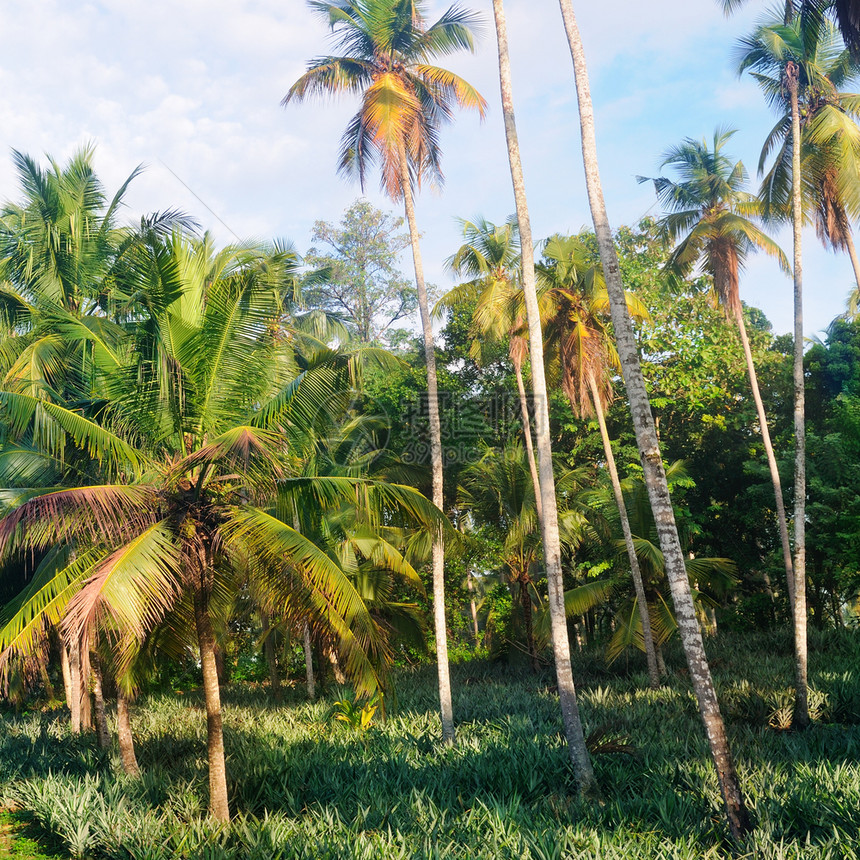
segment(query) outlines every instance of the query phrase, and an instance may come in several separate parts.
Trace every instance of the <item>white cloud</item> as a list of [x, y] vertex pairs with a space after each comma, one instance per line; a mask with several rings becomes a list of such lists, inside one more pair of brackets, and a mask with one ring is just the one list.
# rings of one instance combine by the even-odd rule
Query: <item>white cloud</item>
[[[89, 138], [98, 142], [96, 166], [109, 189], [115, 188], [138, 162], [150, 165], [128, 192], [129, 214], [177, 206], [188, 211], [224, 241], [233, 238], [208, 209], [240, 235], [287, 236], [304, 249], [314, 219], [335, 220], [360, 190], [335, 175], [339, 137], [355, 106], [349, 98], [329, 104], [278, 105], [290, 84], [301, 74], [309, 58], [329, 51], [326, 26], [299, 0], [6, 0], [0, 7], [0, 199], [17, 196], [12, 162], [1, 154], [13, 147], [37, 155], [46, 152], [63, 159]], [[769, 118], [762, 109], [754, 85], [735, 81], [729, 55], [732, 39], [749, 29], [757, 3], [741, 17], [726, 21], [714, 1], [660, 0], [651, 3], [606, 0], [576, 4], [593, 78], [602, 172], [614, 224], [634, 221], [654, 202], [647, 187], [635, 185], [634, 174], [654, 172], [660, 152], [683, 136], [699, 136], [728, 121], [744, 128], [735, 139], [737, 156], [754, 165]], [[536, 235], [579, 228], [589, 220], [579, 161], [579, 135], [569, 54], [556, 7], [527, 0], [508, 0], [509, 31], [521, 143]], [[490, 17], [477, 55], [448, 57], [444, 63], [474, 83], [490, 101], [491, 113], [484, 125], [465, 115], [442, 134], [447, 185], [441, 197], [423, 193], [418, 201], [429, 277], [447, 284], [441, 262], [459, 242], [455, 217], [482, 214], [499, 221], [513, 210], [499, 107], [495, 49]], [[831, 317], [842, 308], [843, 286], [817, 295], [815, 315]], [[760, 301], [768, 314], [779, 317], [786, 302], [772, 299], [780, 291], [762, 289]], [[374, 204], [387, 205], [372, 178], [367, 193]], [[438, 15], [447, 4], [433, 1], [430, 12]], [[761, 270], [762, 284], [779, 278]]]

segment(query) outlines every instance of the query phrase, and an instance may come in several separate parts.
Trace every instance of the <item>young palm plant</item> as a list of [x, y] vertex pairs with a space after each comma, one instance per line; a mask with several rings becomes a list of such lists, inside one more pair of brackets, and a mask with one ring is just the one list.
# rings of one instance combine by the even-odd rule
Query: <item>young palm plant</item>
[[[331, 96], [346, 92], [360, 93], [361, 105], [342, 138], [339, 171], [358, 177], [363, 187], [368, 170], [375, 162], [380, 168], [382, 189], [394, 199], [403, 201], [411, 240], [427, 370], [428, 406], [434, 505], [443, 510], [443, 463], [434, 341], [413, 197], [422, 180], [441, 181], [439, 134], [441, 124], [452, 119], [454, 107], [475, 109], [483, 116], [487, 105], [481, 95], [463, 79], [449, 71], [431, 64], [434, 58], [461, 50], [473, 50], [477, 15], [453, 5], [433, 25], [426, 22], [426, 4], [420, 0], [313, 0], [308, 4], [326, 20], [343, 55], [313, 59], [304, 75], [291, 87], [282, 104], [312, 96]], [[433, 550], [434, 618], [439, 678], [443, 742], [454, 742], [453, 708], [451, 698], [444, 602], [444, 544], [440, 533]]]

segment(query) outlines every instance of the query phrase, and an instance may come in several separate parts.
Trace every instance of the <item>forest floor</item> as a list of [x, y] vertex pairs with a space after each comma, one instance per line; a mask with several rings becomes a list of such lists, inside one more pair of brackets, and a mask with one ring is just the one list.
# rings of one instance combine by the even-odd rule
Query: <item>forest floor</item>
[[860, 632], [833, 631], [811, 635], [812, 728], [802, 733], [790, 731], [792, 665], [788, 635], [723, 634], [707, 643], [729, 735], [756, 829], [744, 846], [728, 843], [717, 783], [679, 650], [666, 649], [671, 674], [661, 691], [649, 691], [639, 658], [608, 666], [600, 653], [575, 654], [575, 675], [603, 803], [578, 801], [566, 751], [552, 672], [536, 675], [499, 663], [473, 659], [452, 667], [458, 737], [455, 747], [441, 747], [433, 665], [398, 672], [387, 721], [377, 716], [365, 731], [335, 719], [337, 687], [319, 702], [306, 702], [298, 685], [286, 691], [284, 702], [275, 706], [265, 689], [237, 683], [224, 689], [225, 735], [233, 822], [224, 827], [207, 820], [205, 714], [199, 692], [152, 694], [134, 705], [133, 724], [142, 777], [133, 781], [120, 773], [117, 754], [98, 751], [94, 736], [71, 737], [62, 712], [0, 717], [0, 803], [18, 810], [0, 819], [0, 856], [37, 859], [45, 857], [222, 860], [451, 858], [455, 860], [597, 860], [730, 858], [849, 860], [860, 856]]

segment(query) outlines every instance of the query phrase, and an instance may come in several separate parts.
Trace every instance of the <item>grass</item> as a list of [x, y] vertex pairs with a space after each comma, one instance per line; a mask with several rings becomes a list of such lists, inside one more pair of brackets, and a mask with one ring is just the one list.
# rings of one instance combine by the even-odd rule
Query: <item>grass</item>
[[[677, 671], [664, 689], [649, 692], [640, 665], [607, 668], [599, 654], [577, 655], [576, 672], [586, 730], [596, 751], [595, 768], [605, 800], [601, 806], [576, 801], [551, 677], [514, 674], [508, 667], [478, 660], [452, 667], [459, 743], [453, 748], [440, 747], [433, 666], [398, 676], [399, 709], [386, 720], [361, 731], [334, 719], [335, 690], [326, 702], [306, 703], [297, 689], [283, 706], [274, 707], [263, 690], [238, 686], [225, 690], [225, 733], [234, 821], [227, 828], [206, 820], [205, 714], [197, 694], [152, 696], [135, 706], [134, 729], [143, 777], [133, 781], [119, 774], [117, 757], [99, 753], [92, 739], [69, 736], [63, 717], [35, 714], [5, 721], [0, 728], [0, 783], [3, 793], [37, 829], [42, 849], [77, 858], [208, 858], [313, 858], [386, 860], [421, 858], [557, 860], [564, 858], [664, 858], [668, 860], [730, 857], [717, 785], [679, 653], [668, 654]], [[758, 828], [739, 855], [770, 860], [860, 858], [860, 635], [836, 632], [812, 637], [811, 670], [817, 721], [806, 733], [785, 731], [792, 673], [787, 636], [733, 636], [709, 642], [709, 651], [743, 785]]]

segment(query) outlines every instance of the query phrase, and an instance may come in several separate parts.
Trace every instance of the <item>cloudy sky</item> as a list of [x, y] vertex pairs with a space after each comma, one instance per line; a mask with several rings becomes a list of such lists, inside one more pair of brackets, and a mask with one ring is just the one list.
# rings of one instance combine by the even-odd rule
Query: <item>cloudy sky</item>
[[[19, 196], [9, 152], [13, 149], [63, 160], [85, 142], [97, 144], [96, 169], [111, 192], [140, 162], [148, 167], [128, 192], [129, 218], [158, 209], [181, 207], [226, 243], [236, 237], [285, 237], [306, 250], [315, 219], [336, 220], [360, 191], [334, 174], [339, 136], [356, 106], [348, 100], [281, 107], [278, 103], [312, 56], [327, 52], [327, 28], [300, 0], [3, 0], [0, 13], [0, 200]], [[762, 2], [726, 21], [714, 0], [590, 0], [576, 4], [592, 77], [602, 175], [612, 224], [634, 223], [646, 213], [658, 214], [651, 185], [637, 185], [634, 176], [656, 174], [661, 152], [684, 137], [710, 136], [718, 124], [739, 129], [729, 151], [754, 173], [761, 143], [773, 123], [753, 82], [736, 78], [732, 56], [733, 41], [752, 29]], [[519, 129], [535, 236], [579, 229], [590, 221], [582, 175], [571, 65], [556, 3], [511, 0], [506, 4]], [[491, 105], [486, 122], [465, 114], [443, 133], [445, 188], [439, 193], [424, 191], [417, 202], [429, 279], [443, 287], [450, 283], [441, 263], [459, 244], [457, 217], [503, 220], [513, 209], [499, 102], [490, 0], [468, 0], [486, 16], [487, 27], [475, 55], [451, 57], [444, 63], [478, 86]], [[805, 235], [806, 331], [813, 335], [843, 310], [853, 281], [847, 259], [823, 252], [811, 232]], [[764, 309], [778, 333], [791, 329], [791, 285], [770, 260], [753, 259], [742, 282], [743, 299]], [[366, 190], [371, 203], [389, 208], [374, 184]], [[439, 16], [447, 4], [429, 0], [430, 15]], [[779, 236], [786, 250], [791, 236]]]

